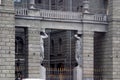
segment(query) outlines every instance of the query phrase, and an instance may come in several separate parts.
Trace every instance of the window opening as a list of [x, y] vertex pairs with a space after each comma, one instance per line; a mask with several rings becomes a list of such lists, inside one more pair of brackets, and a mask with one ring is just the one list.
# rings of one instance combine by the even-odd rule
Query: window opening
[[14, 0], [14, 2], [21, 2], [21, 0]]
[[22, 80], [23, 78], [27, 78], [28, 74], [27, 76], [28, 71], [27, 73], [28, 70], [27, 67], [28, 66], [27, 61], [28, 63], [27, 59], [28, 61], [28, 56], [27, 51], [28, 53], [27, 49], [28, 51], [27, 47], [27, 43], [26, 45], [27, 41], [27, 36], [26, 29], [24, 28], [15, 28], [15, 80], [20, 80], [18, 79]]
[[54, 44], [54, 40], [51, 40], [51, 56], [54, 55], [54, 47], [55, 49]]
[[51, 8], [52, 10], [56, 10], [56, 1], [55, 0], [51, 0]]
[[15, 47], [15, 53], [18, 54], [23, 53], [23, 42], [22, 38], [18, 37], [17, 36], [15, 42], [16, 46], [15, 44], [16, 49]]
[[59, 42], [59, 51], [58, 55], [62, 55], [62, 39], [60, 37]]
[[36, 5], [37, 4], [41, 4], [42, 2], [42, 0], [35, 0]]

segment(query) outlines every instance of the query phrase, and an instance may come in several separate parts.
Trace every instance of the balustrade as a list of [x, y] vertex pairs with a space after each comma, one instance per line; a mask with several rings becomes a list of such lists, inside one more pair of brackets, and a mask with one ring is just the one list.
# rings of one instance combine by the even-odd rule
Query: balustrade
[[84, 17], [82, 17], [81, 12], [75, 12], [63, 11], [49, 10], [39, 9], [41, 10], [31, 10], [27, 8], [20, 7], [16, 7], [15, 10], [16, 16], [33, 16], [40, 17], [46, 19], [52, 19], [67, 20], [74, 20], [81, 21], [81, 19], [85, 20], [100, 21], [105, 21], [103, 22], [107, 21], [107, 19], [106, 15], [102, 14], [84, 14]]

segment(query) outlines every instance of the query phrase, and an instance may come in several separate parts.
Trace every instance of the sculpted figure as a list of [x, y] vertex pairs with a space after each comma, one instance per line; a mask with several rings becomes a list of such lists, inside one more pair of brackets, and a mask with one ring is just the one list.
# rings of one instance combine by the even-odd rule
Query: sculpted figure
[[40, 55], [42, 58], [41, 63], [43, 61], [44, 57], [44, 39], [48, 37], [48, 36], [45, 32], [45, 30], [42, 30], [40, 33]]
[[76, 40], [75, 47], [75, 58], [77, 62], [80, 67], [82, 66], [82, 40], [79, 34], [75, 34], [74, 36]]

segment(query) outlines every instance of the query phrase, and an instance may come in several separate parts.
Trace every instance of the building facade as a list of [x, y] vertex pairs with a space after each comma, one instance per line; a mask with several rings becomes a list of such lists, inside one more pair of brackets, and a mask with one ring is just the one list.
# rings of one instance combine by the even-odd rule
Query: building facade
[[[120, 56], [119, 52], [120, 48], [119, 43], [120, 45], [120, 33], [119, 29], [120, 25], [119, 21], [120, 17], [119, 11], [120, 11], [119, 7], [120, 0], [0, 0], [0, 80], [16, 80], [19, 78], [42, 78], [42, 76], [39, 76], [43, 73], [40, 70], [42, 64], [46, 69], [46, 80], [73, 80], [73, 69], [78, 65], [75, 59], [75, 43], [76, 41], [74, 37], [76, 33], [80, 34], [82, 39], [82, 76], [82, 80], [120, 80]], [[44, 39], [44, 59], [42, 62], [42, 57], [40, 54], [40, 36], [41, 38], [40, 32], [44, 29], [48, 36], [48, 38]]]

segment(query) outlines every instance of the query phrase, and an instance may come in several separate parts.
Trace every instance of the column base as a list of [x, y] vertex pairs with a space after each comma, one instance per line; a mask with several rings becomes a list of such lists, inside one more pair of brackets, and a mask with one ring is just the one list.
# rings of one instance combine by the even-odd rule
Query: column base
[[82, 68], [79, 66], [78, 66], [74, 68], [73, 71], [73, 80], [82, 80]]
[[36, 9], [34, 5], [30, 5], [30, 7], [28, 8], [32, 9]]
[[46, 68], [44, 66], [40, 65], [40, 79], [46, 80]]

